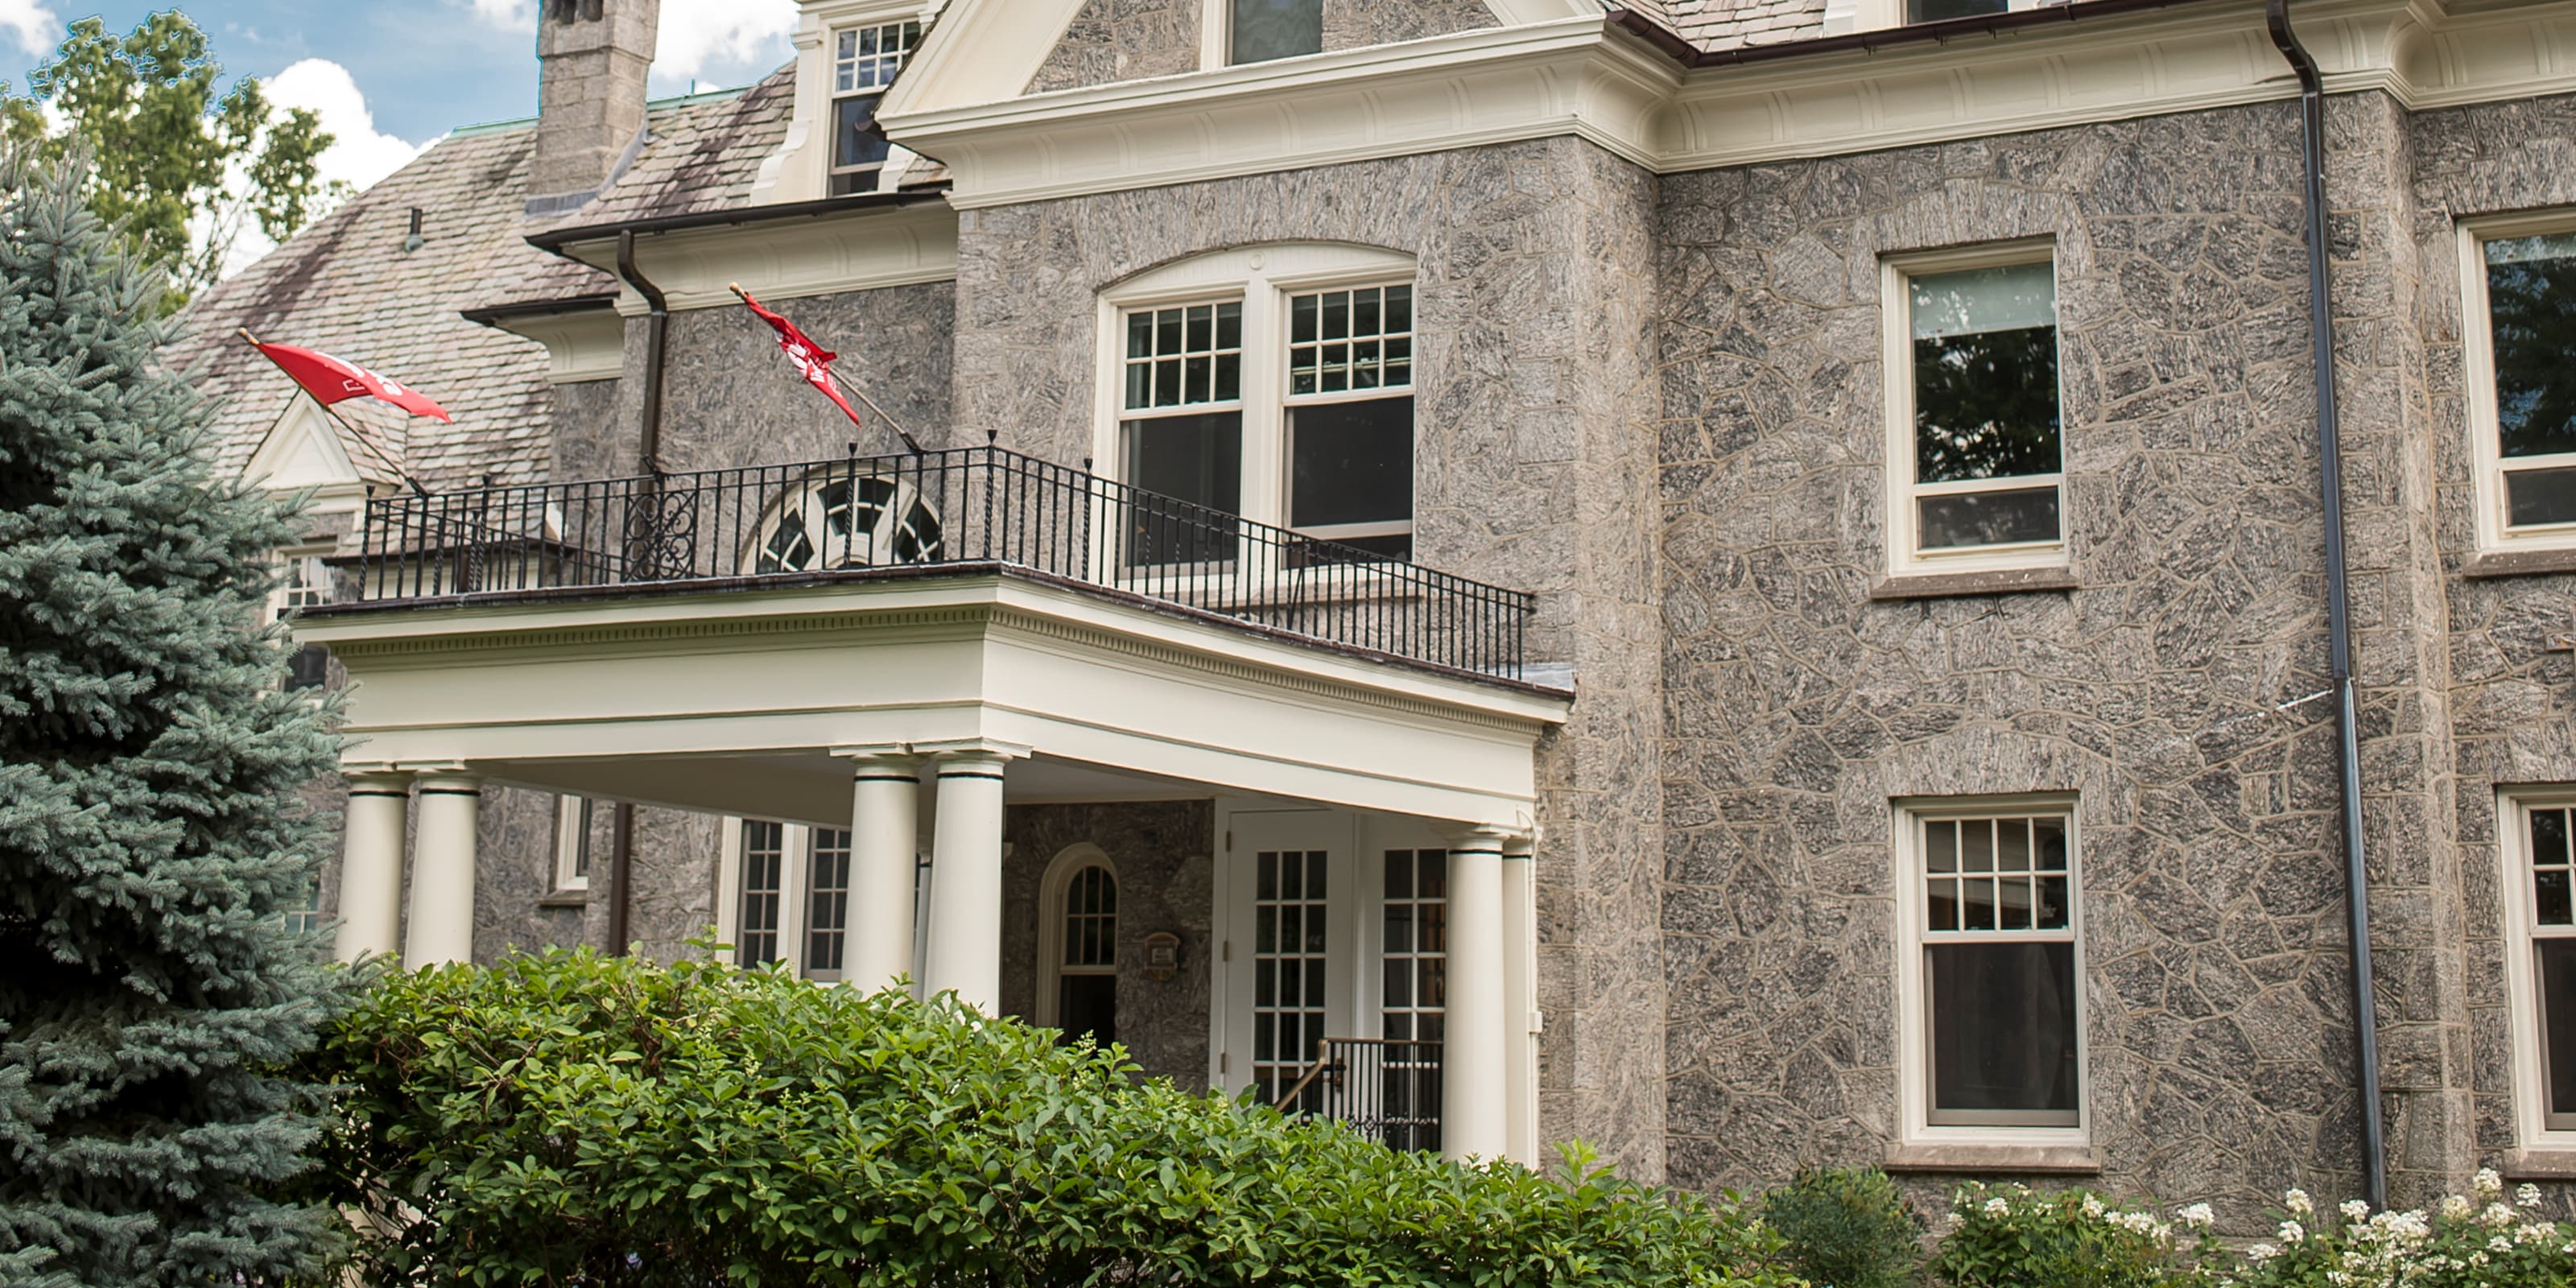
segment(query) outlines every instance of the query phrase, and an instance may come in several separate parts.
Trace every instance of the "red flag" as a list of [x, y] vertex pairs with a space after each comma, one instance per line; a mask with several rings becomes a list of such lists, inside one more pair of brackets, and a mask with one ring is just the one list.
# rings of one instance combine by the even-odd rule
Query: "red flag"
[[257, 348], [325, 407], [358, 396], [371, 396], [401, 408], [411, 415], [432, 417], [445, 423], [453, 420], [439, 404], [419, 392], [369, 370], [320, 351], [282, 344], [255, 342]]
[[748, 307], [778, 333], [779, 341], [788, 358], [800, 375], [839, 406], [854, 424], [864, 423], [838, 388], [830, 373], [829, 365], [838, 356], [815, 343], [791, 321], [759, 304], [754, 298], [737, 287], [736, 292]]

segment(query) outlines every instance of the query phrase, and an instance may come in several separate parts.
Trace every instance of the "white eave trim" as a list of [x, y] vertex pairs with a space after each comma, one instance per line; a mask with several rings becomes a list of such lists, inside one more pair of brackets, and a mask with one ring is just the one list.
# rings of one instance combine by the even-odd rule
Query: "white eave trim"
[[954, 181], [950, 204], [966, 208], [1185, 182], [1574, 133], [1644, 166], [1654, 162], [1647, 144], [1654, 113], [1681, 83], [1679, 65], [1624, 34], [1613, 36], [1599, 15], [1500, 27], [1189, 74], [1045, 93], [972, 106], [887, 116], [884, 123], [894, 140], [948, 164]]
[[[636, 237], [636, 266], [662, 290], [673, 312], [733, 305], [729, 284], [738, 283], [764, 302], [950, 280], [956, 275], [958, 237], [956, 213], [944, 203], [926, 202], [802, 218], [759, 221], [755, 207], [745, 222], [648, 233]], [[564, 245], [563, 253], [614, 274], [617, 239], [604, 237]], [[621, 288], [615, 311], [621, 316], [641, 316], [647, 305], [632, 288]]]
[[[2296, 88], [2267, 35], [2257, 0], [2195, 0], [2158, 11], [2092, 16], [1967, 38], [1683, 69], [1667, 55], [1594, 15], [1488, 29], [1217, 70], [886, 115], [892, 138], [951, 167], [953, 206], [971, 208], [1280, 171], [1549, 136], [1575, 135], [1660, 174], [1849, 153], [2283, 99]], [[2446, 10], [2435, 0], [2307, 0], [2296, 18], [2334, 93], [2382, 89], [2413, 110], [2576, 91], [2576, 1]]]

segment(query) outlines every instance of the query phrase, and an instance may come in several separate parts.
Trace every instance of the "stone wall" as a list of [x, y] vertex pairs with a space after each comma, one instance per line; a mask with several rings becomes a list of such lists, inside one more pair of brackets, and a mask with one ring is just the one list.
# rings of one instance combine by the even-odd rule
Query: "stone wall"
[[[1200, 71], [1204, 27], [1201, 0], [1086, 0], [1023, 92], [1035, 93]], [[1500, 25], [1484, 0], [1323, 0], [1322, 49], [1329, 52]]]
[[1651, 178], [1580, 141], [1563, 139], [961, 213], [955, 406], [957, 433], [1072, 464], [1091, 454], [1097, 291], [1145, 269], [1203, 252], [1274, 241], [1323, 239], [1398, 250], [1417, 256], [1417, 553], [1423, 564], [1538, 593], [1534, 656], [1572, 665], [1582, 678], [1572, 724], [1543, 748], [1541, 881], [1544, 1128], [1552, 1137], [1584, 1137], [1637, 1175], [1662, 1172], [1662, 1051], [1635, 1040], [1664, 1014], [1656, 893], [1661, 857], [1655, 543], [1649, 539], [1653, 455]]
[[2576, 99], [2562, 97], [2423, 113], [2406, 122], [2411, 166], [2406, 220], [2373, 231], [2391, 242], [2390, 256], [2411, 258], [2419, 287], [2409, 319], [2421, 342], [2427, 454], [2446, 613], [2445, 656], [2450, 687], [2448, 756], [2434, 755], [2452, 777], [2445, 822], [2458, 841], [2457, 910], [2440, 908], [2444, 929], [2461, 925], [2459, 959], [2437, 958], [2437, 971], [2412, 974], [2426, 983], [2419, 1006], [2449, 998], [2456, 1007], [2435, 1030], [2441, 1040], [2408, 1046], [2418, 1063], [2438, 1057], [2445, 1086], [2472, 1087], [2473, 1148], [2477, 1163], [2501, 1163], [2516, 1146], [2510, 1087], [2511, 1016], [2505, 1007], [2495, 790], [2499, 786], [2576, 781], [2576, 658], [2549, 649], [2548, 636], [2567, 629], [2576, 582], [2565, 574], [2467, 577], [2475, 547], [2474, 494], [2461, 347], [2463, 271], [2454, 220], [2484, 214], [2576, 204]]
[[[1806, 1163], [1876, 1164], [1898, 1131], [1891, 797], [2077, 791], [2091, 1108], [2108, 1187], [2214, 1200], [2248, 1215], [2285, 1183], [2347, 1194], [2357, 1178], [2330, 703], [2308, 700], [2325, 686], [2295, 113], [2266, 106], [1665, 178], [1661, 214], [1666, 800], [1673, 1180], [1698, 1187], [1763, 1183]], [[1885, 572], [1880, 255], [2025, 237], [2055, 239], [2073, 592], [1873, 603], [1870, 587]]]
[[[1000, 1006], [1009, 1015], [1035, 1017], [1040, 882], [1049, 864], [1068, 847], [1088, 841], [1107, 854], [1118, 876], [1117, 1009], [1119, 1039], [1146, 1074], [1170, 1079], [1185, 1090], [1205, 1089], [1208, 1063], [1214, 810], [1208, 800], [1173, 802], [1012, 806], [1005, 813], [1005, 835], [1010, 848], [1004, 871], [1003, 945]], [[1142, 971], [1144, 937], [1167, 930], [1181, 939], [1180, 971], [1168, 981], [1151, 980]]]

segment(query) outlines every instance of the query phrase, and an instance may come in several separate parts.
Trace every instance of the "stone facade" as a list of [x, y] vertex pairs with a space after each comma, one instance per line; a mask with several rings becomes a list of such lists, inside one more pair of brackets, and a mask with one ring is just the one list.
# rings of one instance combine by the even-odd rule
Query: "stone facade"
[[1097, 292], [1145, 269], [1200, 253], [1276, 241], [1337, 240], [1416, 256], [1417, 555], [1425, 564], [1539, 593], [1535, 656], [1573, 666], [1581, 681], [1572, 724], [1542, 749], [1541, 1004], [1550, 1018], [1542, 1071], [1544, 1115], [1557, 1135], [1585, 1137], [1638, 1175], [1662, 1172], [1662, 1052], [1635, 1040], [1663, 1015], [1657, 900], [1660, 852], [1659, 724], [1652, 488], [1652, 180], [1634, 168], [1570, 138], [961, 214], [955, 397], [957, 434], [1073, 464], [1091, 455]]
[[[1194, 1091], [1207, 1085], [1213, 897], [1213, 808], [1207, 799], [1129, 804], [1014, 806], [1005, 813], [1004, 920], [1001, 1009], [1024, 1018], [1036, 1015], [1041, 877], [1055, 858], [1073, 845], [1087, 842], [1107, 853], [1118, 877], [1117, 992], [1118, 1038], [1145, 1073]], [[1181, 938], [1180, 970], [1171, 980], [1153, 981], [1142, 972], [1143, 938], [1166, 931]]]
[[[1086, 0], [1025, 90], [1036, 93], [1199, 71], [1203, 55], [1204, 13], [1200, 0]], [[1484, 0], [1421, 0], [1399, 4], [1380, 0], [1324, 0], [1322, 46], [1326, 52], [1396, 42], [1499, 25]]]

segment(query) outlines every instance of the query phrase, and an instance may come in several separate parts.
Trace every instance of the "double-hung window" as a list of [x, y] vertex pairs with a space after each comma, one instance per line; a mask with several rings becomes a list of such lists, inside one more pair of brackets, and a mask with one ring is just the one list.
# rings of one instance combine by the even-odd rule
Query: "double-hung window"
[[1891, 261], [1886, 267], [1890, 570], [1895, 573], [1935, 573], [2064, 563], [2062, 437], [2054, 265], [2046, 248], [2019, 246]]
[[1923, 802], [1899, 810], [1899, 877], [1906, 942], [1899, 972], [1907, 1056], [1902, 1074], [1910, 1136], [2050, 1141], [2077, 1139], [2083, 1127], [2082, 984], [2076, 904], [2077, 874], [2073, 815], [2064, 801]]
[[[288, 621], [305, 609], [328, 604], [333, 598], [332, 576], [324, 560], [328, 547], [280, 552], [281, 579], [271, 593], [269, 604], [272, 620]], [[327, 651], [318, 645], [300, 646], [290, 657], [286, 687], [293, 690], [321, 686], [327, 682]]]
[[1114, 462], [1120, 481], [1141, 490], [1121, 533], [1119, 561], [1129, 568], [1231, 565], [1240, 555], [1236, 515], [1314, 539], [1273, 553], [1290, 568], [1317, 562], [1410, 560], [1414, 531], [1415, 294], [1409, 257], [1343, 246], [1288, 244], [1214, 254], [1160, 269], [1106, 293], [1103, 303], [1102, 382], [1106, 431], [1095, 456]]
[[917, 21], [865, 25], [837, 30], [831, 34], [832, 130], [829, 191], [834, 196], [873, 191], [889, 154], [889, 143], [875, 126], [875, 113], [885, 90], [890, 86], [921, 36]]
[[2477, 533], [2482, 550], [2576, 547], [2576, 214], [2481, 223], [2464, 232], [2467, 373], [2479, 509]]
[[566, 794], [558, 797], [555, 837], [555, 858], [552, 884], [555, 891], [565, 893], [588, 890], [594, 848], [593, 832], [598, 821], [593, 800], [585, 796]]
[[2576, 789], [2555, 789], [2547, 792], [2504, 796], [2499, 803], [2503, 862], [2502, 907], [2507, 923], [2507, 986], [2513, 1019], [2514, 1083], [2519, 1135], [2524, 1147], [2576, 1148]]

